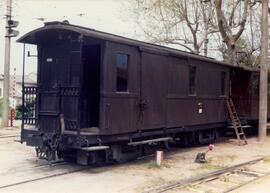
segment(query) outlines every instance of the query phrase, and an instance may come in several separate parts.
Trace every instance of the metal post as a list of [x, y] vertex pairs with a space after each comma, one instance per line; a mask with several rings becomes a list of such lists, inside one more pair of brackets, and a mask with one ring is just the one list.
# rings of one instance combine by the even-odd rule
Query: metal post
[[25, 97], [24, 88], [24, 84], [25, 68], [25, 42], [23, 45], [23, 65], [22, 80], [22, 113], [21, 117], [22, 115], [21, 120], [21, 142], [23, 141], [23, 137], [24, 125], [24, 110], [25, 106], [24, 102], [25, 98], [23, 97]]
[[262, 3], [262, 10], [261, 31], [261, 52], [260, 73], [260, 86], [259, 107], [259, 141], [263, 141], [265, 139], [267, 132], [267, 99], [268, 69], [268, 38], [269, 34], [268, 33], [268, 0], [263, 0]]
[[4, 70], [4, 79], [3, 98], [3, 113], [1, 126], [3, 127], [7, 127], [8, 126], [9, 118], [9, 86], [10, 78], [10, 48], [11, 38], [9, 35], [8, 22], [11, 18], [11, 8], [12, 3], [11, 0], [7, 0], [7, 6], [6, 23], [6, 27], [5, 46], [5, 51]]

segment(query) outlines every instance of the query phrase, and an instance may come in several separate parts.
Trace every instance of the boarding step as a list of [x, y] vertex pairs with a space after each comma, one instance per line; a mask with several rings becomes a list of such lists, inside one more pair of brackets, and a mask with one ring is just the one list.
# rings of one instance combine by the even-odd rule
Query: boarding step
[[[249, 125], [242, 125], [238, 127], [247, 128], [251, 128], [253, 126]], [[234, 128], [236, 127], [232, 125], [228, 125], [230, 126], [227, 126], [227, 128]]]
[[147, 140], [145, 140], [133, 142], [129, 142], [128, 145], [133, 146], [145, 144], [149, 144], [159, 142], [171, 141], [172, 139], [172, 137], [164, 137], [160, 138], [153, 139]]
[[89, 147], [84, 147], [76, 148], [77, 150], [81, 150], [89, 152], [93, 151], [97, 151], [104, 150], [111, 148], [108, 146], [91, 146]]

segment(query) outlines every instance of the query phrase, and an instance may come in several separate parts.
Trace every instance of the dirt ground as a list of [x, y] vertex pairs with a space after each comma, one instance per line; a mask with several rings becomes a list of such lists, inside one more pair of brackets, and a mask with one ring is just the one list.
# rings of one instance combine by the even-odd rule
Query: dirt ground
[[237, 190], [236, 190], [232, 193], [269, 193], [270, 191], [270, 177], [269, 175], [252, 183], [248, 185], [242, 187]]
[[[214, 150], [207, 155], [208, 163], [204, 164], [193, 163], [197, 152], [205, 151], [207, 146], [188, 148], [174, 149], [165, 153], [165, 159], [162, 167], [156, 167], [153, 156], [127, 163], [96, 168], [93, 167], [82, 171], [32, 182], [27, 183], [5, 188], [0, 188], [0, 193], [41, 193], [56, 193], [92, 192], [96, 193], [100, 192], [109, 193], [119, 192], [128, 193], [133, 193], [142, 192], [151, 188], [179, 180], [206, 173], [229, 166], [252, 160], [264, 156], [270, 156], [270, 137], [263, 143], [258, 142], [256, 138], [248, 138], [249, 144], [244, 146], [237, 146], [235, 140], [228, 140], [215, 144]], [[0, 138], [0, 187], [13, 183], [18, 183], [22, 181], [29, 180], [72, 170], [79, 167], [73, 164], [56, 166], [39, 167], [47, 162], [36, 159], [34, 149], [16, 141], [19, 137], [19, 128], [6, 128], [0, 130], [0, 136], [17, 136], [9, 138]], [[234, 193], [255, 192], [269, 192], [270, 184], [270, 176], [268, 176], [239, 189]], [[169, 192], [178, 192], [173, 190]]]

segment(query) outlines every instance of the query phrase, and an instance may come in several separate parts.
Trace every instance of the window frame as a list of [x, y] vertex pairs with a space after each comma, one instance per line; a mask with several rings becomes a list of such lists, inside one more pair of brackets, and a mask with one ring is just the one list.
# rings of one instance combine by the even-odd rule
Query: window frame
[[[115, 86], [115, 92], [119, 94], [129, 94], [130, 90], [129, 92], [129, 73], [130, 75], [129, 71], [130, 59], [130, 54], [122, 52], [117, 52], [115, 55], [115, 67], [116, 71], [115, 78], [116, 79]], [[118, 83], [118, 57], [119, 55], [123, 55], [127, 56], [127, 67], [126, 71], [127, 73], [127, 77], [126, 82], [127, 80], [126, 90], [124, 91], [119, 91], [118, 89], [118, 85], [117, 87]]]
[[[189, 65], [188, 68], [188, 96], [197, 96], [196, 86], [197, 82], [197, 66], [193, 65]], [[191, 71], [193, 69], [195, 69], [194, 73], [193, 82], [192, 80], [193, 84], [193, 85], [191, 85]], [[191, 94], [191, 87], [192, 86], [193, 86], [193, 90], [194, 90]]]
[[259, 89], [260, 79], [259, 75], [252, 75], [251, 80], [252, 80], [251, 85], [251, 96], [254, 97], [259, 97]]
[[226, 86], [227, 72], [225, 71], [221, 71], [220, 74], [220, 86], [219, 84], [220, 88], [220, 96], [226, 96]]

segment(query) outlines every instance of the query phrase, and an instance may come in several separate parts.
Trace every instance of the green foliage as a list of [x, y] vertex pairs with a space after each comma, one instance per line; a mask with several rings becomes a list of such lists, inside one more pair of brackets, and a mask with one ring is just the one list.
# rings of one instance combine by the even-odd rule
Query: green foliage
[[[236, 49], [236, 60], [238, 65], [241, 66], [258, 66], [260, 62], [260, 58], [258, 54], [254, 51], [251, 51], [245, 39], [241, 38], [239, 38], [235, 46], [236, 46], [235, 51]], [[230, 50], [225, 47], [220, 48], [220, 50], [223, 55], [224, 62], [230, 63], [230, 59], [231, 55]]]
[[[25, 101], [24, 113], [25, 117], [33, 117], [34, 115], [34, 114], [35, 98], [31, 98]], [[16, 115], [15, 119], [20, 119], [22, 118], [22, 114], [23, 108], [22, 104], [20, 104], [16, 106]]]
[[150, 169], [156, 168], [160, 168], [160, 165], [159, 167], [155, 161], [150, 161], [152, 162], [147, 163], [147, 168]]

